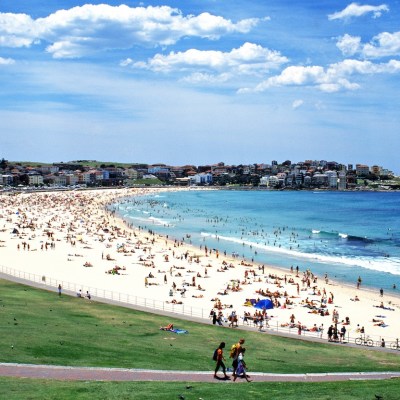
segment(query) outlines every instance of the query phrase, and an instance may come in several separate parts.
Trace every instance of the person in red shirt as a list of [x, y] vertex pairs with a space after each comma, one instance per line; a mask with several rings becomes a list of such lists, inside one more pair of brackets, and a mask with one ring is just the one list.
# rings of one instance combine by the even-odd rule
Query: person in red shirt
[[224, 374], [224, 378], [226, 379], [230, 379], [229, 377], [226, 373], [226, 368], [224, 363], [225, 359], [223, 355], [223, 350], [225, 347], [225, 342], [221, 342], [217, 350], [217, 354], [216, 365], [214, 373], [214, 378], [217, 378], [217, 373], [220, 368], [222, 368]]

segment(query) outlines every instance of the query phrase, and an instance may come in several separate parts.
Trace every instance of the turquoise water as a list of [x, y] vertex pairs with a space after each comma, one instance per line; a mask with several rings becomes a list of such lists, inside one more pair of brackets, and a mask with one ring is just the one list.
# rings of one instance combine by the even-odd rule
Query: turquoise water
[[[147, 197], [135, 197], [123, 200], [116, 206], [118, 212], [128, 223], [199, 246], [204, 246], [251, 260], [284, 268], [298, 267], [302, 270], [309, 268], [321, 276], [327, 273], [329, 277], [354, 285], [359, 275], [363, 278], [363, 286], [395, 292], [400, 291], [400, 192], [361, 192], [261, 191], [197, 190], [193, 191], [165, 192]], [[393, 290], [394, 283], [398, 289]]]

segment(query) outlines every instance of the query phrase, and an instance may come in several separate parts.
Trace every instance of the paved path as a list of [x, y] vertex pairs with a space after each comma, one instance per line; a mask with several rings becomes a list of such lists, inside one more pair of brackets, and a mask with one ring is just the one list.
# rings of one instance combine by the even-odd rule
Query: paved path
[[[96, 381], [168, 381], [191, 382], [230, 382], [223, 379], [214, 380], [212, 371], [164, 371], [137, 369], [105, 368], [75, 367], [22, 364], [4, 363], [0, 363], [0, 376], [31, 378], [44, 379]], [[280, 374], [256, 373], [251, 374], [252, 380], [256, 382], [311, 382], [334, 381], [365, 380], [380, 380], [385, 379], [400, 378], [400, 372], [337, 373], [293, 374]], [[246, 380], [238, 379], [241, 382]]]

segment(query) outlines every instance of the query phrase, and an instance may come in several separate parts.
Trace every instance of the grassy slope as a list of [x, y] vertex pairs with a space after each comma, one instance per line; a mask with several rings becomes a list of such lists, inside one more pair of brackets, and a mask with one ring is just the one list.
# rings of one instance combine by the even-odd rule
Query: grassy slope
[[81, 400], [106, 399], [177, 400], [181, 394], [186, 400], [211, 399], [227, 400], [238, 399], [245, 400], [249, 399], [288, 400], [361, 400], [375, 400], [375, 394], [382, 396], [383, 400], [399, 400], [400, 381], [396, 380], [386, 381], [364, 381], [313, 383], [221, 383], [215, 384], [193, 383], [139, 382], [73, 382], [42, 380], [20, 379], [0, 378], [0, 398], [11, 400], [29, 399], [33, 400], [62, 399]]
[[[0, 326], [0, 361], [7, 362], [35, 363], [88, 366], [127, 367], [196, 370], [209, 370], [212, 366], [211, 357], [214, 349], [221, 341], [225, 341], [228, 347], [242, 336], [246, 337], [247, 361], [251, 369], [263, 372], [286, 373], [346, 371], [371, 371], [400, 370], [399, 355], [370, 350], [320, 344], [250, 332], [241, 332], [231, 329], [179, 320], [172, 320], [164, 317], [65, 296], [59, 298], [56, 294], [9, 282], [0, 280], [0, 315], [2, 322]], [[160, 326], [172, 321], [175, 326], [190, 331], [186, 336], [158, 330]]]
[[[222, 339], [229, 344], [236, 342], [239, 336], [245, 336], [248, 351], [247, 362], [251, 370], [279, 373], [400, 370], [399, 355], [342, 346], [323, 345], [250, 332], [239, 332], [235, 330], [171, 319], [65, 296], [59, 298], [56, 294], [9, 282], [0, 280], [0, 362], [12, 362], [62, 365], [194, 370], [211, 370], [214, 364], [211, 360], [212, 351]], [[250, 385], [192, 384], [193, 388], [188, 390], [181, 383], [121, 383], [65, 382], [0, 378], [0, 398], [16, 399], [23, 398], [98, 398], [176, 399], [182, 391], [186, 399], [233, 398], [251, 399], [255, 398], [316, 399], [343, 399], [374, 398], [373, 392], [385, 394], [384, 400], [397, 398], [400, 387], [399, 379], [390, 381], [307, 384], [285, 383], [255, 383]], [[171, 321], [177, 326], [189, 330], [188, 336], [160, 331], [158, 327]]]

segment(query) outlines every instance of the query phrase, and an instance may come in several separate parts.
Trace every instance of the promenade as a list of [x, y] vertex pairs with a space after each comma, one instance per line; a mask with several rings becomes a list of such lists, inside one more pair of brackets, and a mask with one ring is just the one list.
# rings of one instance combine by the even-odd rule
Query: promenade
[[[0, 363], [0, 376], [23, 378], [63, 380], [76, 381], [158, 381], [181, 382], [202, 382], [233, 383], [229, 380], [219, 379], [213, 379], [213, 371], [176, 371], [133, 369], [105, 368], [77, 367], [38, 365]], [[317, 382], [340, 381], [363, 380], [376, 380], [400, 378], [400, 372], [327, 373], [301, 374], [273, 374], [253, 372], [251, 375], [252, 382]], [[242, 382], [247, 382], [239, 378], [235, 383]]]

